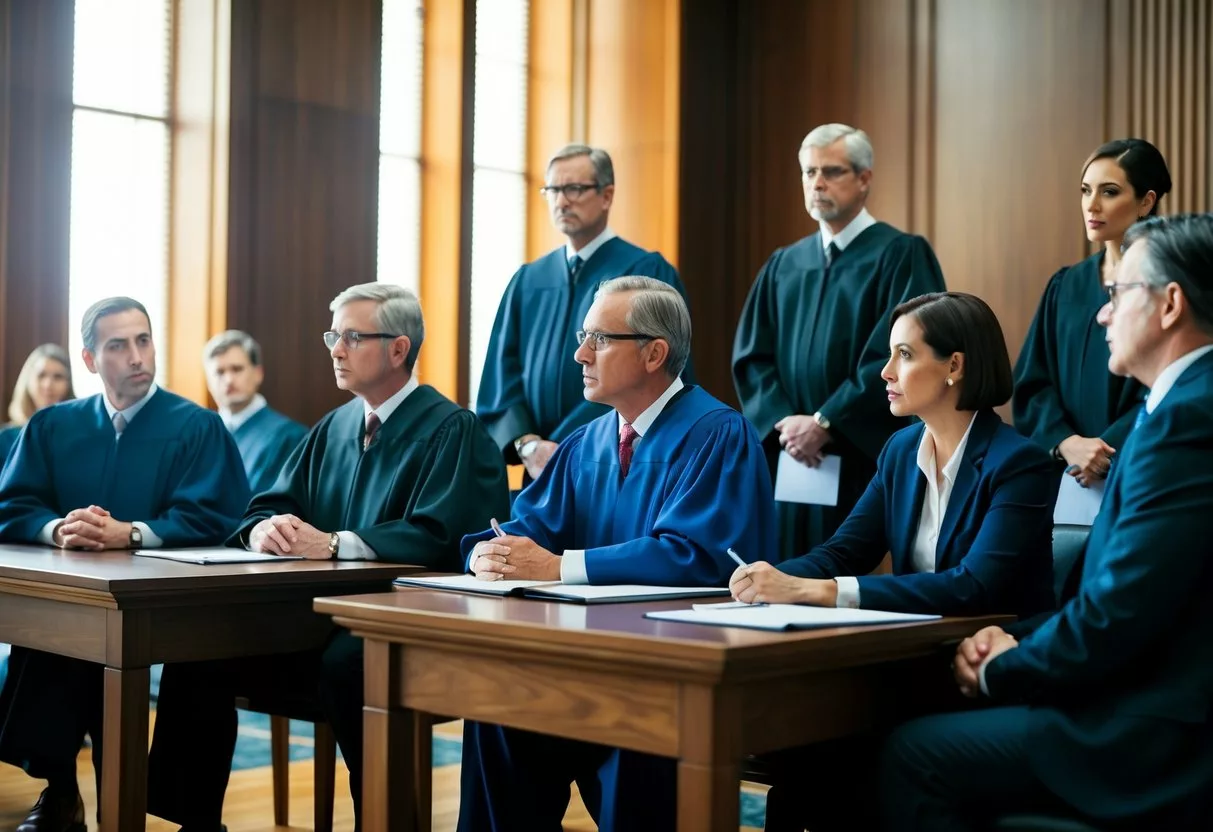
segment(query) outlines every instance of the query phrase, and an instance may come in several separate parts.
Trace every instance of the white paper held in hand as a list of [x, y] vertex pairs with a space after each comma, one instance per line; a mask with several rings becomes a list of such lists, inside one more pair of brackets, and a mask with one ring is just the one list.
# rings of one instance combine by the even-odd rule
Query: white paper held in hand
[[841, 460], [839, 455], [825, 455], [818, 467], [813, 468], [794, 459], [785, 450], [779, 454], [774, 497], [776, 501], [818, 505], [837, 506], [838, 500]]
[[1054, 525], [1074, 525], [1091, 526], [1100, 509], [1106, 484], [1106, 480], [1098, 480], [1084, 489], [1074, 477], [1067, 474], [1062, 477], [1054, 513]]

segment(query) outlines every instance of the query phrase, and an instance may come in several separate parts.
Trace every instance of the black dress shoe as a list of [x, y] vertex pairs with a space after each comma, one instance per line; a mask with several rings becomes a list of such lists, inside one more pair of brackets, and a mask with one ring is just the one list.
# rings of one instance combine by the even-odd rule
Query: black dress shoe
[[83, 801], [79, 793], [62, 792], [45, 789], [22, 823], [17, 826], [16, 832], [86, 832]]

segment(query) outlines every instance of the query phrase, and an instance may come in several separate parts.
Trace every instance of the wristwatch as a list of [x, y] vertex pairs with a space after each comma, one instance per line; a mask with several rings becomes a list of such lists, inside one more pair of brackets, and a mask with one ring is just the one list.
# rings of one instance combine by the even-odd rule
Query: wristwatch
[[828, 432], [830, 430], [831, 422], [823, 415], [821, 411], [817, 411], [812, 415], [812, 419], [824, 430]]
[[525, 437], [520, 437], [514, 441], [514, 446], [519, 459], [523, 461], [533, 453], [541, 440], [532, 436], [524, 441]]
[[139, 549], [142, 545], [142, 534], [139, 528], [132, 524], [129, 536], [128, 545], [130, 549]]
[[328, 543], [328, 550], [332, 559], [337, 559], [340, 547], [340, 538], [337, 532], [331, 532]]

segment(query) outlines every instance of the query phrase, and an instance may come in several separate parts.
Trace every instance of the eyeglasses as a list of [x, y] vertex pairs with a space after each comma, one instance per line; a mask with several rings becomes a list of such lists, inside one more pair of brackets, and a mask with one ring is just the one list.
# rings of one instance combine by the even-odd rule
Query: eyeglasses
[[635, 333], [621, 334], [578, 330], [575, 334], [576, 340], [579, 347], [588, 341], [591, 351], [598, 351], [609, 345], [611, 341], [631, 341], [654, 340], [655, 336]]
[[848, 173], [852, 172], [853, 168], [846, 166], [826, 166], [821, 168], [811, 167], [802, 170], [802, 175], [809, 180], [815, 180], [819, 173], [826, 181], [831, 182], [838, 180]]
[[393, 334], [376, 332], [370, 333], [363, 333], [351, 330], [343, 332], [330, 331], [323, 332], [323, 339], [326, 346], [330, 351], [335, 348], [339, 341], [343, 341], [348, 349], [357, 349], [363, 341], [373, 339], [394, 339], [402, 336]]
[[1108, 283], [1104, 284], [1104, 289], [1108, 297], [1108, 302], [1114, 311], [1117, 307], [1118, 296], [1125, 290], [1135, 288], [1150, 287], [1147, 282], [1140, 282]]
[[562, 193], [571, 201], [576, 201], [588, 192], [602, 190], [597, 183], [573, 183], [562, 185], [546, 185], [540, 188], [540, 193], [554, 202]]

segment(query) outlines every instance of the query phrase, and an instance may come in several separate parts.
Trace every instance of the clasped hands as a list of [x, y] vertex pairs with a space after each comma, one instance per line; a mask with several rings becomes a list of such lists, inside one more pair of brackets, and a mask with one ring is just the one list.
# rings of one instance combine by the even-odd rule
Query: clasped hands
[[249, 551], [280, 555], [290, 555], [301, 556], [307, 559], [327, 560], [332, 557], [329, 548], [330, 533], [321, 531], [293, 514], [273, 515], [258, 523], [249, 534]]
[[54, 545], [66, 549], [78, 549], [98, 551], [110, 549], [129, 549], [132, 524], [115, 520], [107, 510], [99, 506], [91, 505], [86, 508], [71, 510], [55, 528], [52, 537]]
[[830, 440], [830, 434], [817, 423], [811, 416], [801, 415], [791, 415], [780, 420], [774, 425], [774, 429], [779, 432], [779, 442], [782, 448], [794, 459], [810, 467], [816, 467], [821, 463], [823, 455], [822, 449]]
[[1017, 640], [998, 626], [988, 626], [962, 641], [958, 647], [952, 665], [954, 678], [960, 689], [961, 693], [970, 698], [976, 698], [981, 694], [980, 679], [980, 668], [995, 657], [1018, 646]]
[[1107, 477], [1116, 449], [1098, 437], [1089, 438], [1073, 434], [1058, 445], [1058, 451], [1066, 461], [1068, 465], [1066, 473], [1076, 479], [1081, 486], [1085, 488]]
[[530, 580], [561, 581], [561, 558], [540, 546], [528, 537], [509, 535], [504, 535], [480, 542], [472, 549], [471, 566], [475, 578], [487, 581], [510, 580]]

